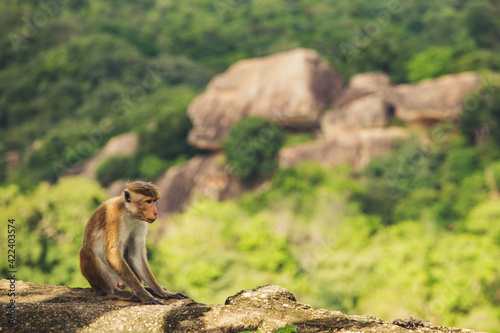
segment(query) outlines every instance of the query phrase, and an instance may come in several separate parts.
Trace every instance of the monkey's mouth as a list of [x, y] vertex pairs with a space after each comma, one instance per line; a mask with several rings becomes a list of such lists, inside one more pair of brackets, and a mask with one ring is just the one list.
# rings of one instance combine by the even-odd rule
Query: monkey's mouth
[[156, 221], [156, 219], [152, 219], [146, 218], [146, 222], [152, 223]]

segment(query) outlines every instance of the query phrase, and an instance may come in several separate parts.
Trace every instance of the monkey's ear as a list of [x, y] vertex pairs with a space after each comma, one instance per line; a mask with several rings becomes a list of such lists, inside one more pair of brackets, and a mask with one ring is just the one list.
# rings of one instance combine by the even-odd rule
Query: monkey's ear
[[125, 189], [124, 194], [125, 201], [130, 203], [131, 201], [130, 193], [126, 190]]

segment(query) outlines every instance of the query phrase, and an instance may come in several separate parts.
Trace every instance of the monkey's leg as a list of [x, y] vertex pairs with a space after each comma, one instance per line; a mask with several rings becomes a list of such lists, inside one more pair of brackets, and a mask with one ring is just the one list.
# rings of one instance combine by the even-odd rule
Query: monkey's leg
[[91, 248], [83, 246], [79, 251], [80, 261], [80, 265], [81, 271], [83, 275], [87, 280], [97, 296], [105, 296], [109, 294], [113, 294], [114, 290], [113, 282], [111, 278], [101, 262], [95, 255]]
[[[167, 299], [171, 298], [180, 299], [188, 298], [188, 296], [178, 292], [170, 292], [164, 287], [159, 284], [152, 273], [146, 258], [145, 255], [145, 251], [141, 254], [137, 255], [130, 258], [130, 263], [134, 270], [138, 275], [139, 279], [145, 282], [149, 287], [145, 289], [153, 295], [160, 298]], [[153, 293], [150, 292], [153, 291]]]
[[111, 268], [120, 279], [122, 281], [130, 288], [136, 297], [140, 299], [143, 304], [153, 304], [164, 305], [164, 303], [160, 301], [155, 299], [143, 286], [133, 270], [118, 251], [114, 248], [107, 252], [106, 257], [107, 262]]

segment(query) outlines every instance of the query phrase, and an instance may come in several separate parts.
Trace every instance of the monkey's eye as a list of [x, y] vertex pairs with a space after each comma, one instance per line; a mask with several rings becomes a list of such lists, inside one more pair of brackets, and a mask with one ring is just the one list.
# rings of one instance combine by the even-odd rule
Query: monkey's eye
[[149, 204], [150, 204], [154, 201], [150, 199], [145, 202]]

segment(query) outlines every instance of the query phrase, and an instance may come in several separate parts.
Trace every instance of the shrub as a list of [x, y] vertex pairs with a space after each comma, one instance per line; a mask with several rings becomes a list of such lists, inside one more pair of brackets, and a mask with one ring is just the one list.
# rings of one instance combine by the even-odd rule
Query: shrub
[[465, 144], [459, 142], [457, 146], [452, 148], [448, 154], [442, 168], [443, 172], [443, 180], [451, 182], [459, 183], [466, 177], [475, 171], [479, 168], [479, 159], [477, 153], [475, 149]]
[[163, 160], [154, 155], [148, 155], [140, 161], [139, 168], [139, 177], [148, 181], [152, 181], [167, 168], [167, 163]]
[[116, 180], [130, 177], [130, 173], [132, 158], [133, 157], [121, 155], [114, 155], [116, 156], [111, 156], [106, 159], [100, 164], [96, 170], [96, 177], [100, 184], [105, 187], [109, 186], [112, 182]]
[[223, 142], [223, 146], [227, 158], [227, 162], [233, 173], [245, 184], [249, 184], [264, 178], [276, 169], [277, 165], [275, 157], [284, 142], [285, 137], [282, 129], [261, 118], [249, 117], [233, 125], [228, 136]]
[[454, 54], [454, 50], [449, 47], [430, 47], [429, 49], [417, 54], [411, 58], [407, 65], [408, 73], [408, 77], [413, 83], [427, 78], [434, 78], [449, 73], [450, 62], [452, 61]]
[[478, 92], [469, 96], [464, 102], [464, 109], [461, 115], [459, 124], [461, 133], [466, 137], [470, 144], [474, 144], [478, 145], [485, 142], [493, 143], [494, 147], [498, 148], [500, 140], [500, 86], [488, 85]]
[[152, 153], [164, 159], [176, 159], [179, 155], [186, 154], [191, 156], [198, 152], [194, 148], [188, 145], [186, 138], [188, 133], [192, 126], [191, 122], [184, 109], [178, 109], [158, 116], [154, 124], [153, 129], [149, 128], [144, 128], [140, 133], [141, 150], [145, 152]]

